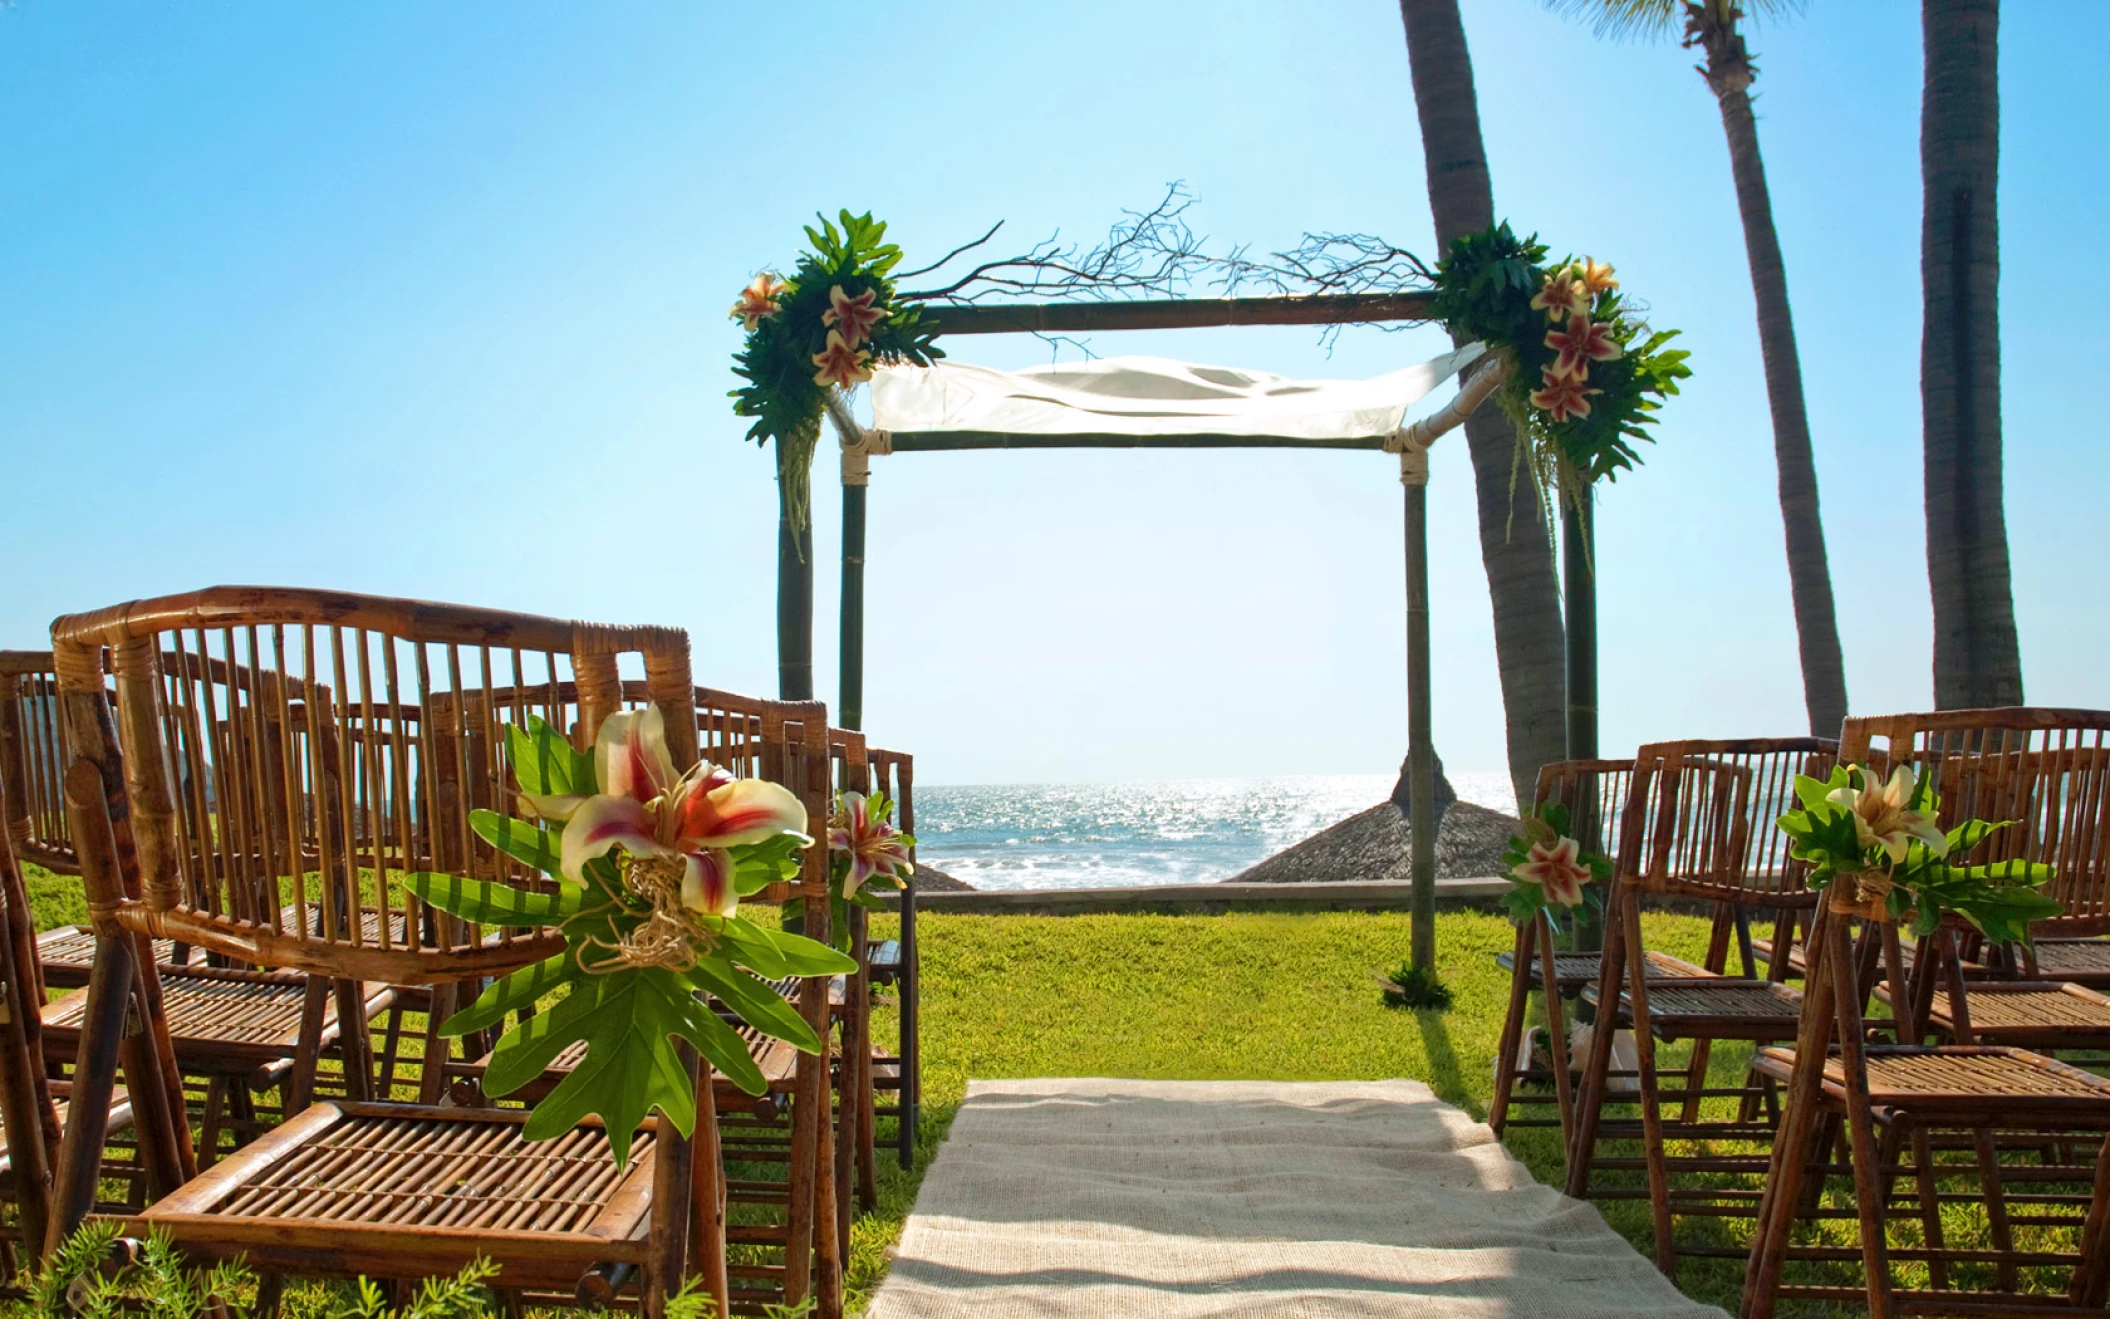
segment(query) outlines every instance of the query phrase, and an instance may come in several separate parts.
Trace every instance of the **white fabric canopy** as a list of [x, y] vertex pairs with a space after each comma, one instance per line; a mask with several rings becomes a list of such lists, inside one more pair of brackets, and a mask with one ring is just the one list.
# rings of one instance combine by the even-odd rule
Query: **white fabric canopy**
[[1483, 354], [1483, 344], [1473, 343], [1424, 363], [1363, 380], [1295, 380], [1268, 373], [1137, 356], [1048, 365], [1011, 373], [944, 360], [931, 367], [899, 366], [878, 369], [871, 382], [875, 428], [893, 432], [985, 432], [1021, 435], [1109, 434], [1127, 436], [1214, 434], [1321, 441], [1386, 436], [1399, 429], [1409, 406]]

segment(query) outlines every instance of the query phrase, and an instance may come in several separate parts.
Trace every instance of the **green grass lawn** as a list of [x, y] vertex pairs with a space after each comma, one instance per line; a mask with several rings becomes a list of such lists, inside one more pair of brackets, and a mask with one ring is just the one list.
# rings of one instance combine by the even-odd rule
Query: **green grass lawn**
[[[925, 1107], [917, 1172], [905, 1172], [882, 1150], [880, 1206], [855, 1224], [848, 1279], [853, 1308], [863, 1306], [882, 1278], [922, 1176], [965, 1094], [967, 1080], [1044, 1076], [1310, 1080], [1412, 1078], [1428, 1082], [1439, 1096], [1484, 1119], [1509, 980], [1493, 959], [1513, 941], [1512, 928], [1500, 916], [1457, 910], [1438, 917], [1439, 967], [1456, 1003], [1443, 1013], [1386, 1008], [1378, 981], [1403, 961], [1410, 937], [1405, 913], [1037, 916], [925, 915], [922, 921]], [[1741, 1259], [1686, 1261], [1677, 1281], [1689, 1295], [1734, 1310], [1743, 1272]], [[1704, 951], [1708, 925], [1698, 918], [1653, 913], [1644, 920], [1649, 946], [1697, 961]], [[29, 882], [41, 926], [82, 919], [78, 882], [29, 869]], [[1512, 1131], [1508, 1146], [1542, 1181], [1561, 1183], [1562, 1161], [1556, 1132]], [[1645, 1254], [1652, 1253], [1645, 1201], [1606, 1201], [1606, 1218]], [[1747, 1240], [1743, 1224], [1685, 1221], [1680, 1237], [1738, 1248]], [[1725, 1046], [1714, 1053], [1713, 1082], [1732, 1083], [1748, 1052]], [[1970, 1205], [1943, 1214], [1955, 1243], [1983, 1230]], [[290, 1298], [289, 1317], [321, 1313], [318, 1288]], [[879, 1038], [892, 1039], [896, 1017], [890, 1001], [876, 1015]], [[1850, 1245], [1850, 1222], [1826, 1225], [1825, 1238]], [[1827, 1307], [1783, 1308], [1783, 1315], [1852, 1313]], [[1856, 1285], [1857, 1269], [1833, 1272], [1837, 1283]], [[875, 937], [892, 933], [890, 917], [875, 921]]]

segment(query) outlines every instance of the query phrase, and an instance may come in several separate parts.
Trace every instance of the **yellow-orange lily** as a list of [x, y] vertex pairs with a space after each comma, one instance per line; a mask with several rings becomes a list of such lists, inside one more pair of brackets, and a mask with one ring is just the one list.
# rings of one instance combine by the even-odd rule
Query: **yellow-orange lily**
[[1615, 278], [1613, 266], [1585, 257], [1575, 268], [1576, 276], [1586, 293], [1593, 295], [1618, 289], [1619, 281]]
[[773, 274], [765, 272], [749, 283], [730, 309], [730, 317], [741, 320], [746, 331], [752, 332], [762, 319], [776, 314], [780, 308], [779, 299], [784, 287], [784, 283]]

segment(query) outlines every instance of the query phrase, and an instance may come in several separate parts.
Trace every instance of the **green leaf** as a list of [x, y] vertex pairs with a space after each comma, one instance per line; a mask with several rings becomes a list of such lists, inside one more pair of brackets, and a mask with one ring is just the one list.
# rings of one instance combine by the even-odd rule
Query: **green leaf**
[[[604, 982], [589, 1010], [567, 1017], [548, 1033], [563, 1040], [559, 1050], [583, 1039], [586, 1056], [535, 1110], [523, 1134], [534, 1140], [561, 1135], [589, 1116], [598, 1115], [606, 1126], [618, 1162], [627, 1161], [631, 1135], [655, 1108], [684, 1136], [695, 1130], [695, 1097], [676, 1040], [686, 1039], [750, 1093], [760, 1093], [766, 1082], [740, 1045], [738, 1057], [727, 1057], [726, 1036], [739, 1046], [738, 1036], [706, 1010], [682, 978], [659, 968], [639, 968], [595, 977]], [[529, 1020], [528, 1025], [557, 1016], [560, 1009]]]
[[535, 893], [507, 885], [436, 872], [418, 872], [404, 876], [404, 885], [423, 902], [457, 917], [481, 925], [528, 928], [558, 925], [581, 909], [584, 891], [568, 884], [555, 893]]
[[791, 1044], [803, 1052], [814, 1054], [820, 1053], [820, 1040], [811, 1026], [788, 1000], [781, 996], [768, 984], [734, 967], [717, 965], [704, 960], [689, 972], [691, 982], [716, 996], [748, 1024], [763, 1033]]
[[458, 1037], [501, 1023], [510, 1014], [530, 1008], [559, 989], [584, 975], [567, 951], [519, 969], [489, 985], [470, 1006], [452, 1015], [440, 1028], [440, 1035]]
[[471, 829], [480, 837], [500, 851], [545, 874], [561, 876], [560, 834], [537, 825], [513, 819], [485, 809], [475, 809], [470, 814]]
[[768, 931], [736, 917], [725, 919], [722, 932], [734, 955], [734, 960], [767, 978], [850, 974], [856, 970], [856, 963], [846, 955], [827, 945], [801, 935]]
[[526, 727], [508, 725], [506, 731], [508, 748], [516, 781], [523, 792], [538, 796], [589, 796], [597, 789], [593, 757], [578, 751], [539, 716], [530, 715]]
[[574, 981], [567, 995], [550, 1009], [520, 1021], [503, 1035], [491, 1056], [482, 1082], [485, 1091], [494, 1096], [504, 1096], [542, 1075], [559, 1054], [583, 1037], [584, 1025], [599, 1006], [603, 994], [616, 976], [585, 975]]

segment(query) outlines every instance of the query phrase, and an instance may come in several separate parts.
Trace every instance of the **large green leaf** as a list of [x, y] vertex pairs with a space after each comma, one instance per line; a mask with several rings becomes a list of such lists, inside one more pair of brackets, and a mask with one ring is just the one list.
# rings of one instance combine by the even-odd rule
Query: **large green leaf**
[[817, 1034], [793, 1006], [768, 984], [734, 967], [703, 961], [689, 972], [691, 981], [715, 995], [750, 1025], [765, 1034], [793, 1045], [804, 1052], [818, 1054], [821, 1046]]
[[568, 952], [562, 952], [540, 962], [521, 968], [489, 985], [470, 1006], [451, 1016], [439, 1029], [442, 1036], [457, 1037], [498, 1024], [509, 1014], [530, 1008], [562, 987], [583, 975]]
[[569, 993], [550, 1009], [520, 1021], [501, 1038], [490, 1057], [482, 1084], [486, 1092], [495, 1096], [504, 1096], [542, 1075], [559, 1054], [582, 1037], [592, 1021], [612, 980], [625, 978], [588, 975], [574, 981]]
[[[686, 1039], [715, 1062], [726, 1053], [724, 1036], [735, 1034], [716, 1021], [679, 977], [658, 968], [632, 970], [606, 976], [590, 1012], [567, 1018], [550, 1032], [568, 1037], [559, 1048], [584, 1040], [587, 1054], [553, 1092], [538, 1104], [523, 1133], [530, 1139], [547, 1139], [568, 1130], [590, 1115], [598, 1115], [606, 1125], [618, 1162], [627, 1160], [631, 1134], [656, 1107], [684, 1136], [694, 1131], [695, 1098], [675, 1040]], [[752, 1093], [758, 1093], [767, 1085], [742, 1048], [726, 1074]]]
[[589, 796], [596, 790], [595, 771], [592, 757], [577, 750], [538, 716], [530, 715], [525, 729], [515, 724], [507, 727], [507, 742], [516, 780], [523, 791], [538, 796]]
[[732, 949], [735, 960], [763, 977], [775, 979], [790, 975], [804, 976], [849, 974], [857, 969], [851, 958], [825, 944], [800, 935], [767, 931], [738, 917], [724, 919], [719, 931]]
[[478, 809], [471, 812], [470, 821], [473, 832], [497, 849], [544, 874], [561, 875], [560, 834], [533, 824], [513, 819], [488, 810]]
[[568, 884], [555, 893], [535, 893], [499, 883], [492, 883], [440, 872], [418, 872], [404, 876], [405, 886], [424, 902], [461, 919], [484, 925], [526, 928], [558, 925], [581, 909], [584, 892]]

